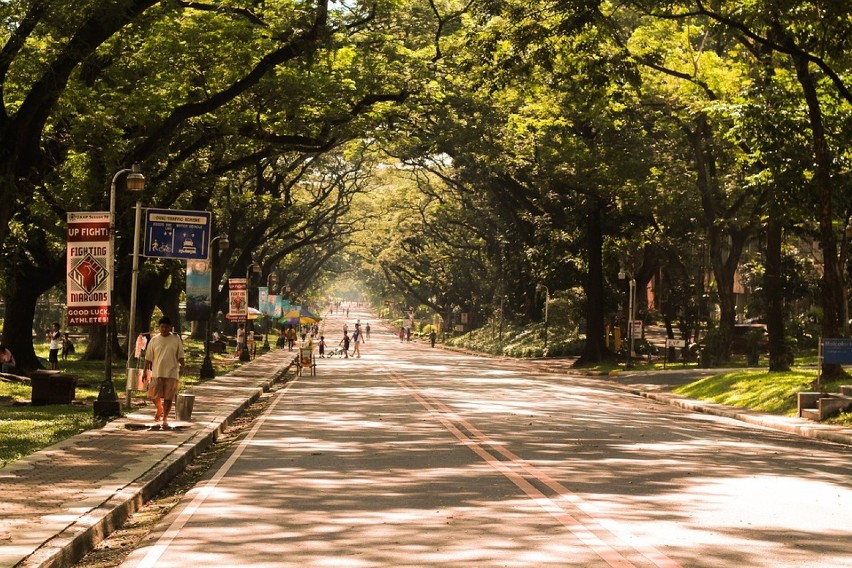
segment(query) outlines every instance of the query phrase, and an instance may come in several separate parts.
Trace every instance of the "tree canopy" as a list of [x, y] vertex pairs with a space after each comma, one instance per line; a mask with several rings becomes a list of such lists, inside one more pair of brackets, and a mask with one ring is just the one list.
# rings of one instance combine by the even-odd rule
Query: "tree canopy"
[[[849, 236], [843, 231], [852, 212], [850, 184], [850, 9], [837, 1], [655, 2], [470, 0], [258, 1], [115, 0], [65, 3], [54, 0], [10, 0], [0, 4], [0, 274], [6, 311], [2, 338], [28, 366], [36, 365], [30, 332], [36, 303], [44, 292], [64, 285], [64, 222], [67, 211], [107, 210], [110, 179], [118, 170], [140, 162], [148, 182], [144, 206], [212, 211], [216, 234], [227, 234], [232, 247], [213, 258], [214, 282], [257, 264], [305, 298], [338, 273], [358, 273], [376, 299], [426, 306], [443, 315], [461, 307], [483, 317], [501, 308], [509, 318], [539, 319], [543, 307], [537, 284], [554, 291], [584, 291], [585, 362], [610, 356], [603, 337], [626, 293], [625, 271], [642, 289], [653, 280], [659, 287], [658, 310], [669, 326], [689, 333], [719, 305], [719, 359], [727, 356], [735, 320], [745, 315], [735, 296], [744, 261], [765, 265], [763, 317], [780, 314], [789, 304], [784, 257], [797, 243], [817, 242], [823, 335], [849, 334]], [[175, 316], [183, 275], [180, 263], [148, 260], [143, 267], [138, 322], [146, 322], [156, 307]], [[121, 305], [129, 303], [132, 196], [118, 187], [116, 294]], [[787, 321], [769, 319], [775, 366], [783, 366]], [[222, 303], [226, 290], [215, 290], [213, 302]]]

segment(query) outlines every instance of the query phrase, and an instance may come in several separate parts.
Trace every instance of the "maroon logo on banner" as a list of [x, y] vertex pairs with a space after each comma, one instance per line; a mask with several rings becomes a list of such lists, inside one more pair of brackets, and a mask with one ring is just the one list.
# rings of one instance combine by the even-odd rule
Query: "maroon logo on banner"
[[72, 281], [88, 294], [92, 294], [97, 289], [101, 286], [108, 276], [106, 268], [95, 258], [90, 255], [86, 255], [71, 271], [69, 275]]

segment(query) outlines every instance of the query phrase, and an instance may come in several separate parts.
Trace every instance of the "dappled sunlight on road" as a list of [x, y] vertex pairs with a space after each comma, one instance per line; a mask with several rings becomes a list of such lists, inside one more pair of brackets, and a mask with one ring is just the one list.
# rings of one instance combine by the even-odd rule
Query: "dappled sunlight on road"
[[851, 566], [852, 488], [849, 484], [849, 451], [766, 431], [749, 429], [724, 419], [690, 414], [629, 395], [593, 378], [534, 374], [526, 366], [509, 361], [450, 354], [421, 343], [400, 343], [394, 336], [374, 332], [360, 359], [318, 360], [317, 376], [302, 376], [277, 398], [256, 435], [246, 440], [226, 473], [189, 494], [182, 524], [179, 537], [165, 539], [155, 565], [355, 567], [426, 566], [620, 566], [627, 567]]

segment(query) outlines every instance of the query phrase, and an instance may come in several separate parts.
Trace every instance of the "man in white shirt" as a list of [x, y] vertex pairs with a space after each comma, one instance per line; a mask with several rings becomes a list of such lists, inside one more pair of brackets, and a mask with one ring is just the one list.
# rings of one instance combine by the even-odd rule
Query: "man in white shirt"
[[145, 368], [152, 371], [152, 385], [149, 392], [154, 401], [157, 411], [155, 421], [162, 419], [162, 429], [170, 429], [168, 418], [171, 410], [172, 404], [176, 397], [180, 373], [184, 366], [185, 359], [182, 342], [179, 336], [171, 332], [172, 326], [169, 318], [164, 317], [159, 320], [159, 334], [150, 339], [145, 354]]

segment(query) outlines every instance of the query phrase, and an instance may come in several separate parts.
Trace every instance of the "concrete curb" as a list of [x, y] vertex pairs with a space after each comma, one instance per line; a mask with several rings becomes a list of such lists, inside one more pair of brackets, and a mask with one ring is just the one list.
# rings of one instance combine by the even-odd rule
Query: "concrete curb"
[[[294, 364], [293, 360], [283, 365], [268, 379], [260, 383], [246, 399], [221, 419], [216, 419], [181, 443], [162, 459], [152, 465], [145, 473], [133, 480], [101, 504], [73, 522], [68, 527], [45, 542], [34, 552], [15, 566], [23, 568], [37, 567], [50, 568], [59, 568], [73, 564], [113, 532], [132, 514], [136, 512], [151, 499], [201, 453], [216, 441], [221, 432], [229, 425], [275, 383], [281, 381]], [[111, 422], [111, 430], [122, 428], [128, 421], [127, 417]]]

